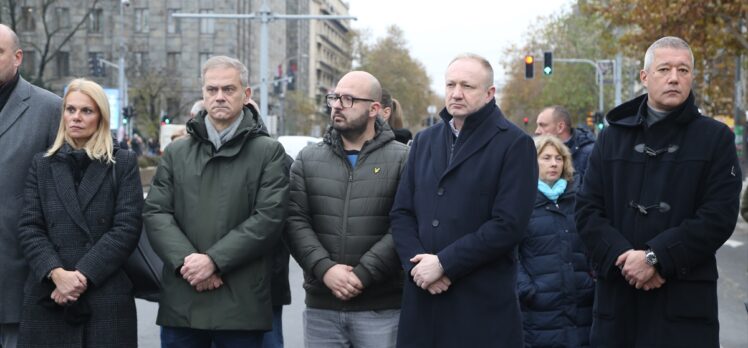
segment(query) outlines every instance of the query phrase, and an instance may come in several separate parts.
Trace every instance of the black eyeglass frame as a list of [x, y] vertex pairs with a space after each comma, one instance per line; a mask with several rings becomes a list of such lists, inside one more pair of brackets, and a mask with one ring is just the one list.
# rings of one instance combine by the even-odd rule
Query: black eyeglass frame
[[[328, 107], [333, 107], [336, 101], [340, 100], [342, 108], [351, 108], [356, 101], [376, 102], [375, 100], [366, 98], [360, 98], [345, 94], [341, 95], [336, 94], [332, 93], [325, 96], [326, 103]], [[350, 98], [350, 104], [347, 106], [344, 98]]]

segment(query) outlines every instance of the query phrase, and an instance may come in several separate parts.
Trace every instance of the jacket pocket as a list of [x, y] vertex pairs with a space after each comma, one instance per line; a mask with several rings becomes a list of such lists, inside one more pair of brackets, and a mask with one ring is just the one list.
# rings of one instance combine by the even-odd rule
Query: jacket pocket
[[692, 280], [690, 281], [674, 281], [664, 285], [667, 291], [666, 306], [666, 314], [669, 319], [674, 321], [689, 320], [699, 320], [711, 322], [717, 320], [717, 286], [715, 281]]

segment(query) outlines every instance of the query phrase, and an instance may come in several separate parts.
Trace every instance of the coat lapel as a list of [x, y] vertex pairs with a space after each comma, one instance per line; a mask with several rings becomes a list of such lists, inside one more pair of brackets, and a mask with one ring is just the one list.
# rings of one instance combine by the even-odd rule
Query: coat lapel
[[59, 160], [53, 160], [50, 164], [53, 176], [56, 180], [55, 184], [57, 192], [64, 207], [64, 208], [75, 223], [88, 234], [90, 235], [90, 232], [82, 212], [74, 184], [72, 174], [67, 163]]
[[441, 177], [442, 178], [465, 161], [472, 155], [489, 143], [500, 130], [500, 126], [496, 123], [500, 121], [496, 119], [496, 115], [491, 115], [485, 121], [474, 130], [473, 134], [469, 135], [465, 143], [459, 149], [452, 161], [443, 173]]
[[448, 125], [443, 122], [438, 126], [443, 128], [436, 130], [440, 135], [434, 138], [430, 144], [431, 158], [433, 162], [433, 167], [436, 177], [441, 178], [447, 168], [447, 162], [449, 154], [449, 146], [447, 138], [447, 132], [451, 132]]
[[85, 211], [96, 193], [99, 189], [107, 175], [109, 168], [109, 166], [97, 160], [93, 160], [89, 165], [85, 172], [84, 176], [81, 181], [78, 188], [78, 196], [81, 210]]
[[11, 94], [5, 106], [0, 114], [0, 137], [9, 130], [9, 129], [25, 111], [29, 108], [29, 104], [26, 102], [30, 96], [30, 89], [28, 83], [20, 77], [17, 86]]

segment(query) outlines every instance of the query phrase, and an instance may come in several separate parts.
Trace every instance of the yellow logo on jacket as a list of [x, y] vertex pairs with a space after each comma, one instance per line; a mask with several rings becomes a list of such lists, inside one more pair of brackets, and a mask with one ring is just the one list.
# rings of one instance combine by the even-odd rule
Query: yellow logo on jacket
[[373, 169], [373, 173], [376, 174], [380, 174], [378, 173], [382, 170], [381, 169], [380, 167], [376, 167], [374, 168]]

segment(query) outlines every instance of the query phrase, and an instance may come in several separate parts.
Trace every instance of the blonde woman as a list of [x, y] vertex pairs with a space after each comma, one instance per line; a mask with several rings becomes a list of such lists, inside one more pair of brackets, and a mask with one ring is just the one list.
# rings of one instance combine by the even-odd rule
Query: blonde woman
[[594, 284], [584, 247], [577, 232], [574, 219], [575, 191], [572, 183], [574, 171], [571, 152], [559, 139], [553, 136], [540, 136], [535, 138], [539, 171], [538, 188], [534, 209], [529, 222], [527, 233], [519, 245], [518, 282], [518, 294], [523, 317], [525, 347], [589, 347], [589, 333], [592, 320], [592, 311]]
[[103, 89], [95, 82], [77, 78], [69, 84], [63, 100], [62, 118], [55, 141], [50, 149], [34, 157], [25, 186], [24, 207], [19, 225], [19, 244], [31, 269], [25, 285], [22, 315], [19, 330], [19, 347], [137, 347], [136, 314], [131, 282], [123, 271], [122, 266], [137, 244], [141, 227], [142, 192], [135, 153], [114, 148], [110, 130], [109, 105]]

